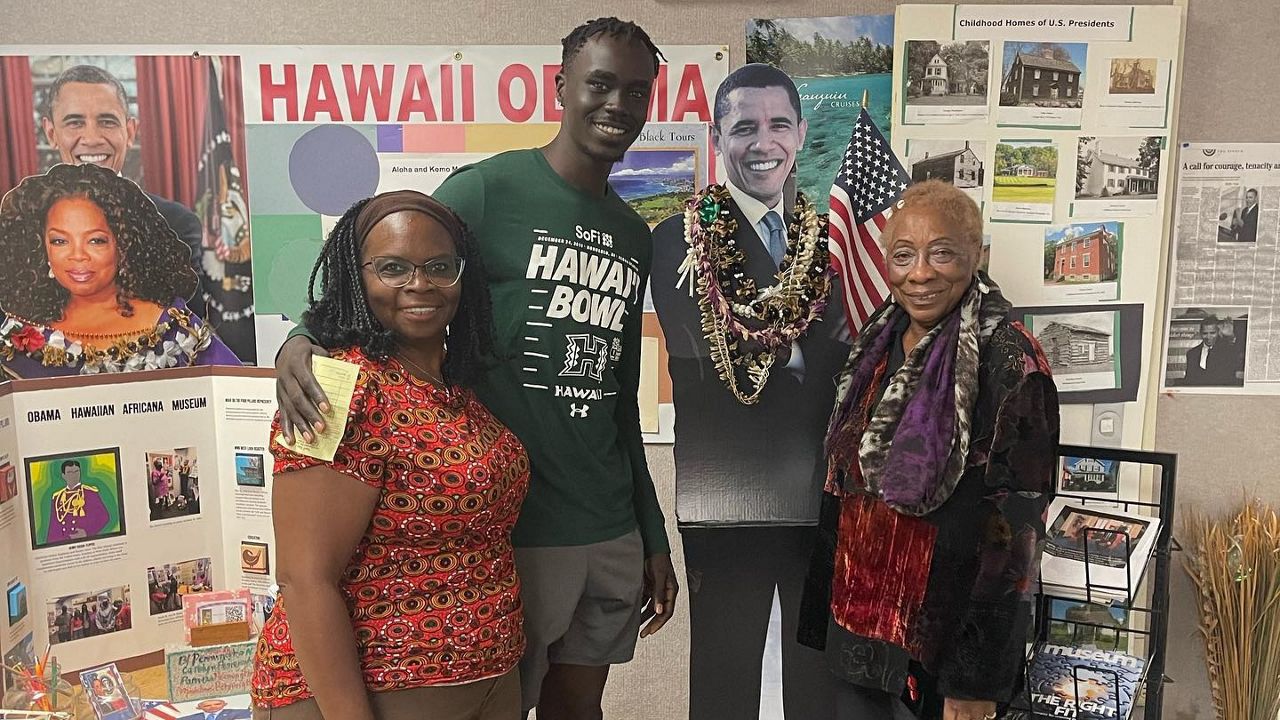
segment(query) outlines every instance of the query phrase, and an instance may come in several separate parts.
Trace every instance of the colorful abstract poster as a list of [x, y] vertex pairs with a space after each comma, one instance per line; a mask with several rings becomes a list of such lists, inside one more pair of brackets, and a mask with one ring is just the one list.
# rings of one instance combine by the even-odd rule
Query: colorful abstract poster
[[[175, 270], [153, 258], [174, 236], [183, 243], [179, 262], [193, 271], [199, 280], [178, 299], [184, 308], [209, 325], [242, 363], [255, 363], [252, 271], [239, 56], [198, 53], [178, 55], [89, 54], [60, 48], [47, 54], [0, 56], [0, 74], [7, 79], [0, 89], [7, 112], [0, 119], [1, 152], [7, 160], [0, 164], [0, 196], [10, 192], [26, 178], [41, 175], [58, 163], [99, 165], [138, 183], [152, 208], [119, 215], [107, 212], [107, 228], [120, 242], [111, 278], [126, 296], [146, 297], [149, 283]], [[8, 231], [1, 253], [0, 285], [47, 288], [49, 295], [76, 297], [81, 288], [61, 277], [17, 277], [18, 259], [44, 250], [10, 245], [15, 235]], [[136, 342], [142, 331], [132, 327], [99, 329], [95, 334], [114, 334]], [[101, 337], [95, 342], [80, 333], [86, 356], [110, 346]], [[157, 226], [137, 222], [139, 216], [158, 212], [164, 221]], [[149, 308], [157, 326], [173, 319], [161, 310]], [[46, 225], [47, 206], [26, 220]], [[33, 334], [17, 342], [19, 352], [29, 352]], [[47, 319], [34, 325], [36, 332], [53, 322]], [[1, 334], [6, 345], [13, 346], [8, 332]], [[121, 317], [135, 317], [122, 306]], [[157, 301], [169, 305], [173, 297]]]
[[808, 128], [804, 146], [797, 158], [798, 188], [814, 201], [819, 212], [826, 212], [831, 186], [849, 142], [865, 93], [871, 117], [886, 138], [890, 137], [894, 25], [894, 15], [757, 19], [746, 22], [747, 61], [770, 64], [786, 72], [794, 81], [800, 94], [802, 117], [807, 120]]
[[[256, 187], [252, 211], [259, 292], [257, 310], [296, 321], [305, 307], [310, 270], [324, 236], [346, 209], [358, 199], [393, 189], [435, 190], [455, 169], [504, 151], [543, 145], [554, 136], [562, 113], [555, 96], [555, 75], [559, 70], [560, 46], [508, 46], [500, 47], [319, 47], [254, 49], [243, 56], [249, 170]], [[727, 53], [719, 46], [669, 46], [655, 84], [648, 125], [615, 172], [616, 188], [652, 225], [680, 208], [679, 196], [708, 181], [709, 148], [706, 131], [715, 89], [728, 72]]]

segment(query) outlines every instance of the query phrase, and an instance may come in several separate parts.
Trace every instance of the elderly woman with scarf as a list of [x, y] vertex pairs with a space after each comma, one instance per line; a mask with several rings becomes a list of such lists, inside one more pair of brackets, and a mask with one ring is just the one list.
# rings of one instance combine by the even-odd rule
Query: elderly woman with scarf
[[936, 180], [910, 187], [881, 234], [892, 297], [869, 320], [852, 346], [826, 439], [829, 469], [821, 521], [821, 540], [810, 569], [799, 631], [801, 642], [826, 651], [831, 670], [843, 679], [836, 717], [842, 720], [876, 720], [919, 717], [949, 720], [992, 720], [1011, 699], [1022, 678], [1033, 591], [1044, 531], [1043, 515], [1052, 490], [1059, 424], [1057, 396], [1046, 359], [1034, 338], [1010, 316], [1011, 305], [979, 267], [983, 223], [978, 206], [958, 189]]

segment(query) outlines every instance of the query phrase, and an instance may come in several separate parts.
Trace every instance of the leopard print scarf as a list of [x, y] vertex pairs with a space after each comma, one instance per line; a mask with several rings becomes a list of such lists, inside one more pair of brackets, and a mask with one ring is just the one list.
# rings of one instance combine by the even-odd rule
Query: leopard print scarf
[[904, 515], [925, 516], [940, 507], [951, 495], [965, 469], [969, 450], [972, 418], [978, 390], [978, 371], [980, 354], [997, 326], [1006, 318], [1012, 306], [985, 274], [978, 274], [955, 310], [930, 330], [911, 351], [902, 366], [892, 377], [882, 397], [868, 416], [859, 417], [858, 408], [869, 393], [875, 393], [876, 368], [887, 356], [895, 336], [894, 328], [906, 311], [891, 301], [872, 317], [856, 339], [838, 386], [838, 398], [825, 442], [829, 459], [828, 488], [838, 493], [866, 493], [880, 498]]

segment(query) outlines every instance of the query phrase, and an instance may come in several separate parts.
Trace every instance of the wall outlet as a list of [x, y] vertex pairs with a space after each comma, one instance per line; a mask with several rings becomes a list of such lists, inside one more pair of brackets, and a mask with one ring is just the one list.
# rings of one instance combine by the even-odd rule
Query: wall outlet
[[1091, 445], [1098, 447], [1118, 448], [1122, 447], [1124, 403], [1113, 403], [1109, 404], [1093, 404], [1093, 415], [1091, 429]]

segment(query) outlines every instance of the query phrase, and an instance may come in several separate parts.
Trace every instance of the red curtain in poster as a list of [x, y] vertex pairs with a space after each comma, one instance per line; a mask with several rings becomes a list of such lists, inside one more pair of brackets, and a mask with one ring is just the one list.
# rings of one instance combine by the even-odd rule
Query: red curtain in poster
[[244, 132], [244, 112], [241, 79], [241, 64], [239, 56], [225, 56], [220, 58], [221, 64], [221, 87], [226, 126], [231, 136], [233, 153], [236, 166], [241, 172], [242, 189], [246, 197], [251, 197], [249, 193]]
[[143, 163], [143, 179], [146, 190], [181, 203], [189, 208], [194, 207], [197, 193], [197, 165], [199, 157], [205, 90], [203, 66], [205, 59], [187, 56], [140, 56], [136, 59], [139, 127], [138, 134]]
[[[142, 154], [144, 184], [147, 190], [194, 208], [198, 197], [198, 167], [207, 109], [209, 64], [207, 58], [186, 56], [140, 56], [136, 59], [138, 86], [139, 142]], [[232, 137], [233, 153], [247, 192], [244, 176], [245, 160], [245, 141], [243, 135], [243, 103], [241, 90], [240, 61], [238, 57], [215, 58], [220, 64], [221, 84], [227, 127]]]
[[21, 179], [38, 172], [38, 164], [33, 105], [33, 89], [30, 65], [27, 56], [6, 56], [0, 58], [0, 97], [4, 100], [5, 111], [0, 114], [0, 147], [4, 148], [0, 155], [0, 195], [16, 186]]

